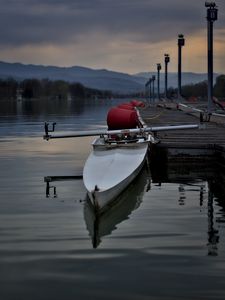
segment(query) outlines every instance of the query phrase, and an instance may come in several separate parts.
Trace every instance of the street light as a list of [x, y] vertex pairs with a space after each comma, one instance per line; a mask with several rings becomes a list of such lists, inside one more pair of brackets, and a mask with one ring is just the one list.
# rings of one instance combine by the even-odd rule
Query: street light
[[211, 114], [212, 110], [213, 102], [212, 103], [213, 95], [213, 24], [218, 18], [218, 10], [215, 2], [205, 2], [205, 6], [207, 9], [208, 32], [208, 114]]
[[149, 101], [151, 104], [152, 92], [152, 85], [151, 87], [152, 82], [152, 78], [149, 78]]
[[178, 98], [182, 97], [181, 96], [181, 76], [182, 76], [181, 74], [182, 70], [181, 72], [182, 66], [182, 48], [185, 44], [184, 34], [183, 36], [183, 34], [179, 34], [178, 37]]
[[152, 98], [154, 104], [155, 97], [154, 84], [156, 77], [153, 75], [151, 79], [152, 81]]
[[[149, 103], [150, 101], [151, 103], [151, 78], [146, 82], [145, 86], [146, 90], [146, 99], [147, 99], [149, 93]], [[147, 90], [148, 87], [149, 85], [149, 92], [148, 94], [148, 88]]]
[[159, 62], [157, 65], [157, 94], [159, 100], [160, 98], [160, 75], [161, 65]]
[[164, 54], [165, 68], [165, 97], [167, 100], [167, 96], [168, 82], [168, 63], [170, 62], [170, 58], [169, 54]]
[[145, 96], [147, 102], [148, 91], [147, 93], [148, 82], [148, 80], [145, 84]]

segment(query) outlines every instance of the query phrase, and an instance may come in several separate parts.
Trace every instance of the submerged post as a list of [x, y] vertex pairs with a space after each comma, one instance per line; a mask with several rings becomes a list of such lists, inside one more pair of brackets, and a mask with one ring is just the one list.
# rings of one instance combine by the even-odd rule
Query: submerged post
[[161, 65], [159, 62], [157, 65], [157, 93], [158, 101], [160, 98], [160, 75]]
[[178, 99], [181, 98], [181, 85], [182, 69], [182, 48], [185, 44], [185, 40], [183, 34], [179, 34], [178, 37]]
[[213, 102], [213, 24], [218, 18], [218, 10], [216, 4], [213, 2], [205, 2], [205, 7], [207, 7], [207, 11], [208, 31], [208, 114], [212, 114]]
[[165, 68], [165, 98], [167, 99], [168, 94], [167, 89], [168, 91], [168, 64], [170, 61], [170, 59], [169, 54], [164, 54]]

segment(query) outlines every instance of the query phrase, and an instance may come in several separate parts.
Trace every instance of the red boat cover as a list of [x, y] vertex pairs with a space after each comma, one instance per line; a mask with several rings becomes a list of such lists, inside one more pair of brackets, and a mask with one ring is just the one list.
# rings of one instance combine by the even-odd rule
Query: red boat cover
[[134, 110], [134, 106], [130, 103], [123, 103], [117, 106], [119, 108], [131, 110]]
[[135, 128], [137, 127], [139, 123], [138, 120], [138, 116], [136, 111], [135, 110], [131, 110], [115, 107], [109, 110], [107, 117], [107, 122], [108, 128], [109, 130], [128, 129]]
[[133, 106], [138, 107], [145, 107], [145, 106], [144, 102], [136, 100], [133, 100], [130, 102]]

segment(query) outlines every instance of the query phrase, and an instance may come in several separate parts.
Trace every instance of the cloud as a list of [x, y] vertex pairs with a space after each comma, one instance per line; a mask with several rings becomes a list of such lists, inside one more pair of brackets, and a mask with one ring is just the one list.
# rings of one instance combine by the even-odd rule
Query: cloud
[[198, 30], [204, 26], [204, 18], [205, 10], [200, 3], [196, 3], [196, 1], [183, 1], [171, 0], [166, 2], [161, 0], [156, 1], [136, 0], [116, 0], [112, 1], [104, 0], [77, 0], [73, 1], [67, 0], [62, 1], [58, 0], [24, 0], [20, 1], [10, 0], [1, 0], [0, 25], [4, 30], [1, 34], [1, 43], [9, 45], [44, 43], [51, 43], [55, 44], [63, 42], [79, 42], [81, 38], [85, 38], [97, 32], [110, 36], [122, 37], [124, 39], [134, 41], [157, 42], [164, 39], [168, 39], [177, 34], [177, 30], [189, 33]]
[[[114, 68], [120, 66], [122, 61], [126, 70], [132, 70], [142, 66], [140, 55], [150, 61], [156, 60], [158, 54], [176, 46], [177, 34], [182, 33], [192, 38], [206, 31], [206, 10], [204, 6], [204, 1], [188, 0], [113, 0], [29, 0], [0, 0], [0, 25], [2, 29], [0, 33], [0, 55], [5, 58], [8, 52], [8, 60], [24, 57], [23, 61], [29, 58], [29, 62], [38, 60], [40, 63], [55, 62], [59, 65], [68, 65], [75, 61], [83, 65], [90, 62], [89, 66], [97, 66], [101, 61], [101, 66]], [[225, 4], [223, 0], [218, 0], [219, 9], [219, 20], [214, 26], [223, 41], [222, 31], [225, 27]], [[32, 49], [33, 53], [27, 52]], [[16, 48], [19, 53], [16, 55]]]

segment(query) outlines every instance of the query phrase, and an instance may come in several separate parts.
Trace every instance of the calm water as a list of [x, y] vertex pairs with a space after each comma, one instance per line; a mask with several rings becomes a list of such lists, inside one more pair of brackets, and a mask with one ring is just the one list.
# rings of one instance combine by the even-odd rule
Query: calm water
[[47, 198], [45, 176], [75, 175], [81, 174], [84, 162], [88, 155], [92, 138], [58, 140], [47, 142], [42, 139], [44, 121], [56, 121], [58, 131], [105, 127], [105, 117], [107, 109], [116, 101], [96, 101], [92, 103], [65, 102], [61, 101], [0, 102], [0, 283], [0, 300], [61, 299], [179, 299], [225, 299], [225, 199], [224, 174], [218, 169], [207, 166], [171, 165], [163, 176], [155, 175], [155, 170], [145, 169], [135, 181], [121, 196], [117, 206], [100, 219], [96, 220], [86, 201], [86, 195], [82, 180], [53, 181]]

